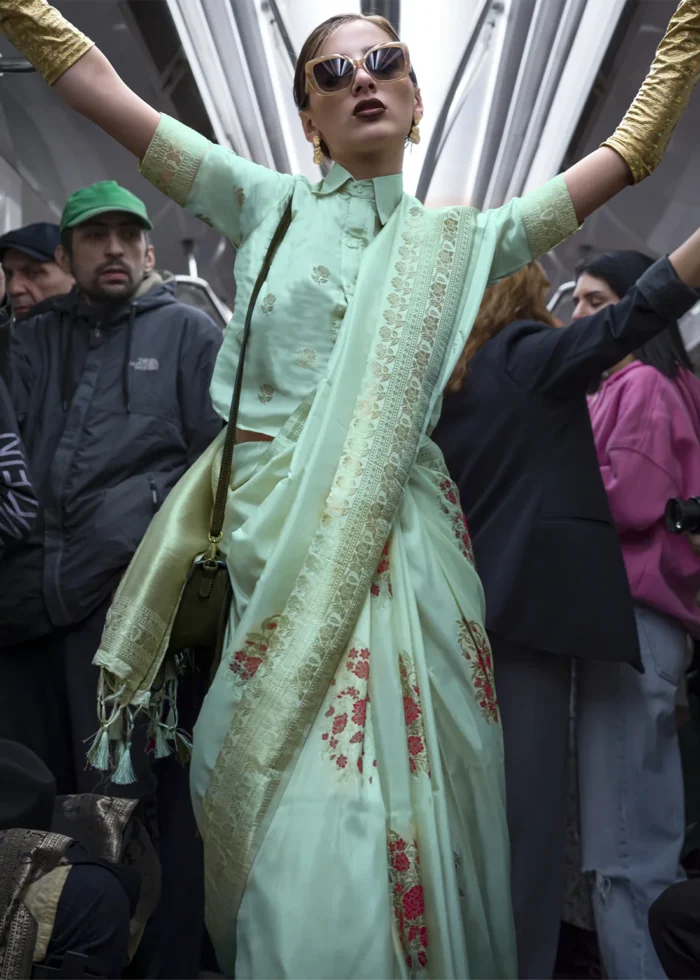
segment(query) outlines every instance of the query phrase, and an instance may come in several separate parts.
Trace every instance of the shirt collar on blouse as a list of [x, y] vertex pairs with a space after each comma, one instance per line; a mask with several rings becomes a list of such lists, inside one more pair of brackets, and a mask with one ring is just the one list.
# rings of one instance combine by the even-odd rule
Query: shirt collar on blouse
[[326, 195], [339, 190], [348, 184], [357, 188], [363, 187], [372, 187], [378, 215], [383, 225], [387, 222], [400, 202], [403, 194], [403, 184], [402, 173], [361, 181], [355, 181], [349, 173], [341, 165], [334, 163], [328, 175], [315, 187], [315, 194]]

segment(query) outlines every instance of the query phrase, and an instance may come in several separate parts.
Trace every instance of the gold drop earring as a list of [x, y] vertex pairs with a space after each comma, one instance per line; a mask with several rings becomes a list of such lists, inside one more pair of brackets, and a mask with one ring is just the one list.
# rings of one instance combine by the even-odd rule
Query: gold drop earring
[[420, 144], [421, 136], [418, 123], [414, 122], [412, 126], [411, 130], [409, 134], [409, 141], [415, 145]]
[[321, 148], [321, 141], [320, 137], [317, 133], [313, 138], [313, 147], [314, 145], [313, 160], [314, 164], [320, 166], [323, 162], [324, 157], [323, 152]]

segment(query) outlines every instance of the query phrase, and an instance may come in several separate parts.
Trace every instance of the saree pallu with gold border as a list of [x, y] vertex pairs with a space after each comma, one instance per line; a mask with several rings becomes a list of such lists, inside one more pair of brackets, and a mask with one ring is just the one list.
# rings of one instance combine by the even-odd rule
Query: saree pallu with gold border
[[488, 643], [483, 628], [483, 599], [455, 489], [426, 430], [460, 342], [458, 333], [473, 236], [473, 217], [464, 209], [433, 213], [407, 202], [392, 219], [393, 231], [370, 244], [362, 267], [386, 267], [385, 305], [378, 320], [375, 297], [363, 290], [363, 273], [324, 383], [270, 444], [239, 446], [224, 535], [235, 595], [226, 652], [195, 729], [192, 775], [193, 798], [205, 845], [208, 922], [221, 967], [235, 977], [483, 977], [515, 975], [500, 731]]

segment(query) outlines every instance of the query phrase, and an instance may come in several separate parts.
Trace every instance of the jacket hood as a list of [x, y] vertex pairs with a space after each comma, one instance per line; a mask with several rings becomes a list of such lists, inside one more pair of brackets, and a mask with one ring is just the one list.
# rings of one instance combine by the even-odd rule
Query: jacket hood
[[[121, 306], [117, 308], [109, 319], [110, 323], [116, 324], [128, 319], [133, 306], [138, 313], [179, 302], [174, 296], [175, 280], [171, 277], [167, 279], [161, 274], [154, 272], [145, 278], [132, 298]], [[81, 301], [77, 286], [71, 292], [50, 298], [38, 304], [23, 321], [28, 322], [35, 317], [49, 313], [76, 316], [86, 320], [102, 319], [103, 309]]]

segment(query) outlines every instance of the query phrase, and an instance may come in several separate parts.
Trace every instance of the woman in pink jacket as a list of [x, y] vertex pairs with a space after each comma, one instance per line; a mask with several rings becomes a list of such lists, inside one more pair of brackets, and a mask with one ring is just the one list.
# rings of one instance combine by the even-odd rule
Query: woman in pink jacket
[[[578, 707], [581, 827], [584, 868], [596, 869], [595, 906], [606, 906], [608, 926], [629, 905], [644, 919], [650, 905], [667, 886], [685, 878], [679, 864], [685, 829], [683, 784], [675, 718], [676, 695], [687, 663], [689, 634], [700, 639], [700, 610], [694, 601], [700, 585], [700, 561], [685, 538], [667, 532], [663, 515], [669, 498], [700, 495], [700, 382], [694, 375], [676, 323], [607, 371], [588, 403], [599, 464], [619, 536], [633, 600], [644, 674], [625, 664], [592, 662], [580, 675]], [[575, 292], [575, 320], [619, 300], [653, 261], [637, 252], [615, 252], [594, 258], [580, 270]], [[646, 961], [644, 977], [664, 977], [661, 965]]]

